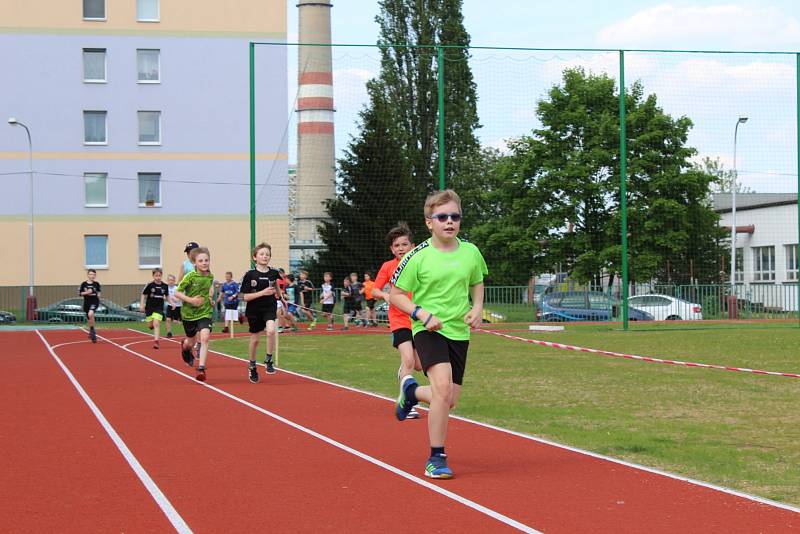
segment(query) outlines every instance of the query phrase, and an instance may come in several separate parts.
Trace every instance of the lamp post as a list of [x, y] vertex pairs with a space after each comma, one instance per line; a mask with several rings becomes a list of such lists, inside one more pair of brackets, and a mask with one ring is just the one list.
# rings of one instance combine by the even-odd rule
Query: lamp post
[[731, 228], [731, 273], [730, 277], [731, 291], [731, 298], [729, 304], [729, 317], [735, 318], [736, 314], [735, 310], [736, 304], [735, 286], [736, 268], [736, 196], [738, 172], [737, 169], [737, 148], [738, 126], [748, 121], [748, 117], [739, 117], [735, 126], [733, 160], [733, 173], [731, 185], [731, 199], [732, 203]]
[[12, 117], [7, 122], [12, 126], [20, 126], [24, 128], [26, 132], [28, 140], [29, 156], [29, 219], [28, 223], [29, 245], [29, 289], [26, 308], [26, 320], [32, 320], [35, 307], [34, 288], [34, 239], [33, 208], [34, 196], [32, 144], [30, 131], [27, 125]]

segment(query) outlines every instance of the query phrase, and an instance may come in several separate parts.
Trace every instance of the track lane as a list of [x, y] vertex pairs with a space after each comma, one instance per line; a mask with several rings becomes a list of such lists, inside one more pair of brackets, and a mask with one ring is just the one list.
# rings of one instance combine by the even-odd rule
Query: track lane
[[4, 493], [0, 503], [1, 530], [12, 532], [175, 532], [169, 522], [72, 385], [47, 351], [35, 332], [0, 332], [0, 361], [2, 365], [0, 376], [0, 463], [0, 485]]
[[[409, 527], [403, 519], [411, 506], [424, 502], [424, 508], [437, 510], [426, 522], [431, 531], [462, 532], [471, 529], [503, 532], [512, 528], [468, 507], [410, 482], [287, 426], [254, 410], [235, 403], [212, 390], [126, 352], [104, 341], [85, 349], [79, 343], [59, 346], [58, 354], [102, 410], [193, 530], [227, 532], [265, 530], [276, 532], [361, 530], [366, 531], [407, 531]], [[216, 386], [242, 384], [242, 362], [217, 357], [209, 371]], [[50, 344], [74, 342], [76, 334], [46, 334]], [[177, 348], [172, 351], [148, 349], [157, 357], [167, 359], [167, 353], [179, 360]], [[190, 371], [181, 361], [176, 370]], [[130, 338], [130, 331], [118, 336]]]
[[[695, 531], [727, 533], [749, 531], [782, 532], [800, 530], [800, 514], [795, 510], [781, 508], [693, 483], [511, 434], [505, 433], [458, 419], [451, 419], [448, 440], [448, 452], [457, 477], [438, 485], [533, 527], [549, 532], [587, 532], [620, 528], [653, 532]], [[407, 472], [421, 475], [427, 451], [427, 431], [425, 420], [398, 423], [393, 418], [392, 404], [384, 400], [283, 372], [263, 378], [264, 383], [253, 386], [246, 381], [246, 364], [213, 354], [209, 358], [209, 380], [230, 392], [349, 445], [362, 449]], [[167, 354], [145, 347], [141, 351], [180, 370], [178, 351]], [[226, 360], [240, 366], [232, 376], [232, 368]]]

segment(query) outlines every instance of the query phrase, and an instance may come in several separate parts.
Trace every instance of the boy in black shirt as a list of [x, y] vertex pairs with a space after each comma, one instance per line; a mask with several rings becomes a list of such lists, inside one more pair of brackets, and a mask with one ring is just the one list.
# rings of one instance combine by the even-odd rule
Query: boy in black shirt
[[273, 353], [275, 345], [277, 306], [277, 299], [281, 298], [280, 291], [277, 282], [280, 277], [280, 272], [268, 266], [271, 259], [271, 246], [266, 243], [261, 243], [252, 250], [252, 257], [255, 261], [256, 267], [245, 274], [240, 285], [240, 289], [243, 299], [247, 304], [245, 314], [248, 321], [250, 335], [249, 348], [249, 380], [253, 383], [257, 383], [259, 379], [257, 368], [256, 352], [259, 341], [260, 333], [266, 329], [267, 341], [267, 349], [264, 365], [268, 374], [274, 374]]
[[149, 328], [154, 331], [154, 340], [153, 349], [159, 349], [160, 325], [164, 318], [165, 303], [169, 294], [169, 286], [162, 281], [163, 271], [159, 268], [152, 269], [153, 280], [144, 287], [140, 299], [140, 309], [144, 311], [147, 323]]
[[96, 276], [96, 269], [89, 269], [87, 272], [87, 280], [82, 282], [79, 288], [79, 295], [83, 297], [84, 301], [83, 305], [83, 309], [86, 315], [89, 328], [89, 338], [93, 343], [97, 342], [95, 327], [95, 312], [99, 306], [100, 302], [101, 284], [95, 280]]
[[312, 294], [314, 289], [314, 285], [308, 278], [308, 271], [300, 271], [299, 275], [299, 279], [297, 283], [297, 290], [299, 290], [299, 300], [300, 310], [310, 323], [308, 327], [309, 330], [314, 330], [316, 323], [313, 313], [312, 306]]

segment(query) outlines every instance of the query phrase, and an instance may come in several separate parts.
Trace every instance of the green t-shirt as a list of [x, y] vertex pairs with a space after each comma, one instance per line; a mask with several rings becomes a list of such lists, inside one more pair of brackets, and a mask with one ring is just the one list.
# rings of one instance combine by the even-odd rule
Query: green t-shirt
[[185, 301], [181, 307], [181, 319], [188, 321], [194, 321], [204, 318], [211, 318], [213, 314], [212, 304], [209, 298], [209, 292], [213, 282], [214, 278], [210, 271], [207, 275], [203, 275], [195, 271], [191, 271], [185, 275], [178, 285], [177, 290], [189, 297], [201, 296], [205, 298], [202, 306], [193, 306]]
[[[452, 340], [469, 340], [470, 336], [469, 326], [464, 321], [464, 317], [470, 308], [470, 287], [481, 283], [488, 271], [484, 258], [476, 246], [460, 239], [458, 248], [447, 253], [436, 249], [429, 238], [403, 257], [392, 278], [392, 284], [404, 291], [413, 293], [413, 302], [434, 315], [442, 322], [443, 326], [439, 333]], [[412, 321], [412, 334], [425, 330], [422, 321]]]

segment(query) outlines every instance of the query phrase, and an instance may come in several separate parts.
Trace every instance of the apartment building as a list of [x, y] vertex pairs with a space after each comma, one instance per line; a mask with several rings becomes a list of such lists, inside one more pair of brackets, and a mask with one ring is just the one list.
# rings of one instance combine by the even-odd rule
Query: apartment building
[[[104, 284], [143, 283], [156, 265], [169, 273], [177, 273], [185, 243], [193, 240], [212, 249], [212, 269], [219, 278], [229, 269], [238, 277], [248, 266], [250, 230], [249, 42], [254, 41], [286, 42], [286, 2], [282, 0], [239, 0], [230, 3], [207, 0], [34, 0], [0, 3], [0, 66], [5, 75], [0, 87], [0, 188], [0, 231], [4, 241], [0, 258], [0, 286], [29, 284], [29, 219], [33, 221], [34, 284], [39, 285], [72, 284], [82, 279], [86, 268], [95, 268]], [[259, 48], [255, 69], [257, 85], [256, 172], [259, 239], [273, 245], [273, 265], [289, 265], [287, 198], [287, 60], [285, 46]], [[31, 203], [29, 162], [32, 155], [33, 194]], [[31, 147], [23, 125], [30, 131]]]

